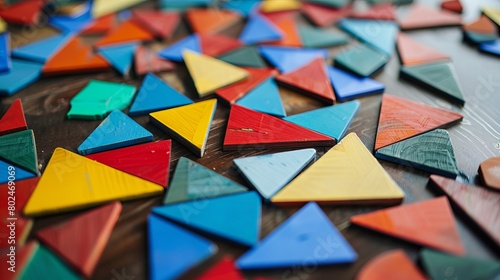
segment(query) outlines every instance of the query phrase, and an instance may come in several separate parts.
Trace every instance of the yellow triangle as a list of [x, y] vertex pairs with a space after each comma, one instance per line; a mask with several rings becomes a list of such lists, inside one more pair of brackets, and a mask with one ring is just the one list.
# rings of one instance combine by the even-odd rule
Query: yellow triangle
[[[7, 31], [7, 24], [4, 20], [0, 18], [0, 33], [2, 33], [6, 31]], [[9, 43], [10, 45], [10, 42]]]
[[150, 120], [155, 124], [175, 138], [201, 157], [203, 156], [206, 143], [210, 129], [213, 116], [214, 115], [217, 103], [217, 99], [208, 100], [176, 108], [155, 112], [150, 114]]
[[274, 12], [299, 9], [301, 6], [301, 2], [297, 0], [282, 0], [278, 1], [274, 0], [267, 0], [261, 3], [261, 10], [264, 12]]
[[404, 193], [396, 184], [360, 140], [354, 132], [344, 137], [342, 141], [327, 152], [315, 163], [290, 183], [271, 199], [272, 203], [285, 204], [301, 204], [310, 201], [315, 201], [320, 203], [343, 204], [399, 204], [404, 197]]
[[192, 51], [187, 50], [183, 52], [183, 58], [185, 62], [200, 97], [213, 93], [216, 90], [247, 78], [249, 75], [247, 71], [243, 69], [222, 61], [206, 55], [197, 53]]
[[118, 1], [100, 0], [94, 0], [92, 4], [92, 14], [93, 18], [97, 18], [113, 13], [117, 12], [126, 8], [137, 4], [146, 1], [144, 0], [122, 0]]
[[29, 216], [35, 216], [79, 209], [115, 200], [128, 200], [161, 194], [164, 190], [162, 186], [150, 182], [73, 153], [62, 148], [56, 148], [37, 186], [24, 209], [24, 213]]
[[486, 8], [483, 8], [483, 13], [494, 22], [498, 25], [500, 25], [500, 9], [488, 8], [484, 7]]

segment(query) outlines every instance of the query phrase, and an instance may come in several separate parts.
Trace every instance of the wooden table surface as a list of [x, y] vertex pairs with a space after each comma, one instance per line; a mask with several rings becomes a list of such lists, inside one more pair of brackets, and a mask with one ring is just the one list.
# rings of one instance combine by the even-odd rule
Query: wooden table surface
[[[479, 53], [476, 49], [463, 43], [460, 28], [456, 27], [407, 32], [412, 38], [451, 55], [467, 102], [463, 109], [437, 97], [429, 92], [398, 79], [400, 65], [396, 54], [376, 78], [386, 85], [387, 93], [462, 113], [465, 117], [461, 123], [448, 129], [454, 146], [459, 167], [469, 178], [470, 182], [475, 182], [478, 166], [484, 159], [500, 155], [500, 58]], [[35, 133], [39, 163], [44, 168], [55, 148], [60, 146], [75, 152], [79, 145], [98, 125], [100, 121], [66, 120], [70, 99], [83, 88], [90, 79], [96, 79], [120, 82], [139, 86], [143, 77], [122, 78], [116, 72], [48, 78], [44, 78], [13, 96], [1, 99], [1, 112], [5, 111], [15, 98], [22, 98], [28, 124]], [[370, 212], [381, 207], [343, 207], [321, 206], [327, 215], [347, 239], [359, 255], [358, 261], [349, 265], [336, 265], [320, 267], [308, 265], [246, 274], [250, 276], [259, 275], [280, 279], [352, 279], [365, 263], [383, 251], [398, 248], [404, 249], [415, 261], [420, 247], [406, 242], [349, 225], [348, 219], [355, 214]], [[94, 279], [147, 279], [147, 246], [146, 219], [152, 207], [161, 205], [162, 196], [126, 202], [121, 215], [94, 273]], [[200, 159], [177, 142], [173, 141], [172, 172], [179, 157], [185, 156], [244, 185], [249, 186], [234, 169], [232, 159], [240, 157], [268, 153], [264, 150], [223, 152], [221, 149], [229, 107], [219, 102], [207, 145], [205, 156]], [[432, 198], [435, 194], [426, 187], [429, 174], [387, 162], [381, 161], [383, 166], [406, 193], [404, 204]], [[361, 104], [359, 112], [348, 132], [356, 132], [368, 149], [373, 149], [381, 99], [381, 95], [360, 98]], [[472, 227], [461, 217], [456, 215], [460, 235], [467, 250], [467, 255], [489, 259], [498, 259], [499, 253]], [[265, 236], [295, 212], [298, 208], [263, 205], [261, 237]], [[291, 115], [323, 106], [314, 100], [280, 88], [287, 114]], [[176, 72], [160, 74], [166, 81], [195, 100], [196, 93], [183, 65], [179, 64]], [[246, 249], [215, 240], [219, 248], [218, 255], [188, 272], [182, 279], [191, 279], [225, 255], [230, 254], [236, 257], [242, 254]], [[12, 29], [14, 47], [57, 33], [47, 26], [31, 30], [23, 29]], [[37, 230], [69, 219], [79, 212], [36, 218], [30, 239]], [[133, 118], [154, 134], [156, 140], [170, 138], [149, 122], [147, 116]], [[472, 20], [479, 14], [477, 1], [465, 1], [466, 10], [465, 19]], [[173, 42], [188, 34], [184, 21], [177, 31]], [[330, 49], [329, 64], [336, 53], [347, 47], [343, 46]], [[235, 35], [241, 30], [241, 24], [226, 32]], [[150, 46], [156, 49], [169, 43], [156, 42]], [[328, 148], [317, 148], [318, 155], [322, 155]], [[140, 6], [151, 7], [154, 3], [146, 3]], [[404, 7], [397, 12], [404, 13]], [[351, 44], [357, 43], [353, 38]]]

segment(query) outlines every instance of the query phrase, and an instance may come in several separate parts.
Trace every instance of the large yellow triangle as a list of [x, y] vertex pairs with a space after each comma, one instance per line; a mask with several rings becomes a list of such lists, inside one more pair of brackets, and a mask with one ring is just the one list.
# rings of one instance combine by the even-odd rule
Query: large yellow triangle
[[150, 114], [150, 120], [153, 123], [189, 148], [200, 157], [203, 156], [213, 116], [215, 112], [217, 103], [217, 99], [208, 100], [176, 108], [159, 111]]
[[274, 0], [265, 0], [261, 5], [261, 10], [268, 13], [275, 12], [300, 9], [299, 8], [301, 7], [301, 2], [297, 0], [282, 0], [278, 1]]
[[191, 76], [200, 97], [213, 93], [216, 90], [247, 78], [249, 74], [246, 70], [206, 55], [187, 50], [183, 51], [183, 58]]
[[290, 183], [271, 199], [272, 203], [283, 204], [302, 204], [309, 201], [315, 201], [319, 203], [342, 204], [399, 204], [404, 197], [404, 193], [397, 185], [363, 144], [354, 132], [344, 137], [342, 141], [327, 152], [315, 163]]
[[164, 187], [115, 169], [105, 165], [71, 152], [62, 148], [56, 148], [37, 186], [24, 209], [24, 213], [29, 216], [35, 216], [79, 209], [116, 200], [128, 200], [161, 194]]

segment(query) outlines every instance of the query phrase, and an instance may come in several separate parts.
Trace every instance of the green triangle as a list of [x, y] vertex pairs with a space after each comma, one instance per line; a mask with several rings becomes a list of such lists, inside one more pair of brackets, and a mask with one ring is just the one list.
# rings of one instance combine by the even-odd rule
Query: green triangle
[[19, 278], [20, 280], [39, 279], [66, 279], [70, 280], [75, 279], [83, 279], [72, 270], [61, 260], [51, 251], [45, 247], [37, 244], [32, 257], [26, 265]]
[[0, 158], [15, 165], [16, 165], [36, 174], [38, 174], [38, 165], [36, 149], [34, 136], [33, 132], [34, 131], [30, 129], [19, 132], [13, 133], [6, 135], [0, 137]]
[[414, 66], [401, 66], [401, 78], [417, 83], [432, 90], [457, 103], [463, 106], [465, 103], [452, 63], [448, 62], [440, 62]]
[[303, 43], [304, 47], [311, 48], [318, 48], [334, 46], [342, 45], [348, 43], [348, 38], [345, 34], [341, 33], [334, 33], [330, 31], [305, 25], [299, 25], [298, 30]]
[[178, 162], [174, 175], [163, 202], [164, 204], [168, 204], [215, 197], [248, 191], [248, 189], [217, 173], [203, 166], [184, 157], [181, 157]]
[[336, 56], [334, 60], [335, 66], [352, 72], [358, 75], [363, 77], [367, 77], [373, 74], [383, 68], [388, 61], [389, 57], [377, 50], [371, 48], [363, 44], [358, 44], [343, 51]]
[[218, 57], [218, 59], [231, 64], [239, 66], [246, 67], [262, 68], [266, 67], [266, 64], [255, 47], [250, 46], [246, 46], [235, 50]]
[[350, 0], [307, 0], [307, 2], [319, 4], [336, 8], [340, 8], [345, 6], [349, 1]]

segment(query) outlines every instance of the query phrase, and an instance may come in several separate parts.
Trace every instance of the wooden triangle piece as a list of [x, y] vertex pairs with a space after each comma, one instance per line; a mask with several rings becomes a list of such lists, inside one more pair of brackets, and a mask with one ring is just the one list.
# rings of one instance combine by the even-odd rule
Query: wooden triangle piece
[[487, 16], [491, 21], [495, 22], [497, 26], [500, 26], [500, 10], [499, 8], [485, 7], [482, 10], [483, 14]]
[[486, 186], [493, 189], [500, 190], [500, 175], [498, 171], [500, 168], [500, 157], [494, 157], [486, 160], [481, 163], [478, 170], [479, 177], [484, 184]]
[[419, 202], [393, 207], [351, 217], [350, 221], [354, 224], [360, 226], [405, 240], [420, 245], [436, 249], [455, 254], [462, 255], [466, 252], [461, 240], [455, 222], [451, 208], [446, 197], [440, 197]]
[[391, 56], [393, 52], [396, 39], [399, 30], [397, 24], [392, 21], [369, 20], [363, 19], [343, 19], [339, 24], [341, 28], [361, 41], [386, 55]]
[[461, 19], [460, 15], [448, 11], [444, 11], [436, 10], [419, 4], [415, 4], [411, 6], [410, 10], [407, 15], [403, 19], [399, 20], [399, 25], [401, 29], [406, 30], [439, 27], [453, 26], [457, 26], [461, 25]]
[[114, 14], [109, 14], [111, 15], [104, 16], [95, 20], [95, 21], [88, 25], [83, 29], [82, 28], [81, 34], [84, 35], [103, 34], [109, 32], [113, 28], [116, 21], [116, 15]]
[[39, 63], [17, 59], [11, 59], [11, 67], [9, 71], [0, 72], [0, 96], [10, 96], [38, 80], [41, 74], [43, 65]]
[[273, 21], [276, 27], [281, 30], [283, 35], [281, 39], [274, 42], [264, 43], [270, 45], [285, 46], [298, 47], [302, 47], [303, 44], [299, 33], [298, 28], [296, 21], [294, 17], [283, 17]]
[[376, 4], [372, 6], [366, 11], [353, 11], [348, 15], [353, 18], [363, 19], [376, 20], [385, 20], [392, 21], [396, 20], [395, 9], [392, 3], [379, 3], [381, 4]]
[[335, 8], [340, 8], [346, 6], [351, 1], [347, 0], [307, 0], [308, 2], [315, 3], [317, 4]]
[[12, 133], [17, 132], [28, 129], [22, 105], [21, 99], [18, 98], [12, 103], [0, 120], [0, 135], [3, 135]]
[[8, 23], [12, 24], [23, 25], [27, 25], [32, 26], [37, 24], [39, 19], [40, 13], [44, 4], [45, 0], [27, 0], [25, 1], [21, 1], [11, 5], [4, 9], [0, 10], [0, 18], [1, 18]]
[[277, 41], [283, 38], [283, 34], [280, 29], [276, 27], [273, 23], [263, 16], [258, 15], [254, 15], [249, 18], [247, 23], [241, 33], [239, 39], [244, 43], [248, 45], [269, 42]]
[[164, 11], [146, 10], [136, 9], [132, 11], [132, 21], [138, 25], [144, 28], [156, 36], [163, 39], [168, 39], [172, 37], [181, 19], [180, 13], [170, 11], [166, 12]]
[[202, 52], [200, 38], [200, 34], [191, 34], [176, 42], [166, 47], [158, 52], [158, 56], [162, 58], [174, 61], [183, 62], [183, 57], [182, 53], [186, 50], [194, 51], [200, 53]]
[[364, 44], [359, 44], [351, 47], [343, 51], [336, 56], [334, 60], [334, 64], [335, 66], [354, 73], [355, 74], [362, 77], [368, 77], [382, 70], [382, 69], [386, 64], [389, 60], [389, 56], [388, 56], [382, 52], [375, 49]]
[[366, 263], [360, 270], [356, 276], [356, 280], [399, 280], [402, 276], [407, 280], [427, 280], [425, 276], [405, 253], [403, 250], [398, 249], [384, 252], [380, 254]]
[[[207, 270], [203, 272], [203, 274], [198, 277], [197, 280], [217, 280], [224, 279], [239, 280], [243, 280], [248, 279], [237, 269], [233, 259], [231, 256], [225, 256], [219, 260], [215, 265], [211, 267]], [[227, 2], [230, 3], [232, 2]]]
[[338, 21], [343, 18], [350, 13], [352, 8], [350, 4], [338, 9], [336, 8], [332, 8], [312, 3], [304, 2], [302, 6], [302, 12], [316, 25], [322, 27], [330, 26]]
[[137, 25], [131, 21], [125, 21], [115, 28], [109, 32], [94, 45], [97, 47], [101, 47], [107, 45], [115, 44], [120, 43], [127, 43], [139, 41], [150, 41], [154, 39], [154, 36], [150, 33]]
[[442, 9], [461, 14], [463, 10], [463, 7], [460, 0], [442, 0], [441, 5], [441, 7]]
[[338, 32], [336, 33], [302, 24], [298, 26], [299, 33], [304, 46], [304, 47], [309, 48], [316, 48], [329, 47], [343, 45], [348, 43], [348, 38], [345, 34]]
[[496, 26], [495, 25], [489, 18], [484, 15], [481, 15], [479, 19], [470, 23], [466, 24], [463, 25], [463, 29], [466, 31], [469, 31], [484, 34], [496, 34], [497, 30]]
[[245, 107], [259, 112], [268, 114], [273, 115], [279, 117], [285, 117], [286, 114], [278, 87], [275, 82], [273, 78], [269, 78], [257, 86], [236, 102], [237, 105]]
[[140, 76], [149, 73], [154, 73], [166, 71], [170, 71], [175, 69], [175, 64], [169, 61], [159, 58], [156, 53], [149, 49], [143, 46], [138, 46], [136, 51], [134, 60], [135, 70], [136, 75]]
[[201, 34], [208, 33], [218, 33], [223, 30], [227, 28], [240, 21], [241, 17], [239, 13], [231, 11], [224, 10], [206, 9], [190, 9], [186, 11], [185, 16], [193, 32]]
[[224, 9], [230, 10], [238, 12], [244, 16], [247, 17], [251, 15], [253, 15], [257, 12], [259, 4], [261, 0], [235, 0], [231, 1], [220, 3], [220, 7]]
[[46, 279], [50, 278], [54, 279], [77, 280], [81, 279], [81, 276], [79, 275], [68, 266], [53, 252], [46, 247], [37, 243], [36, 244], [31, 257], [24, 266], [24, 270], [20, 274], [19, 279]]
[[295, 10], [299, 9], [301, 6], [301, 2], [298, 0], [282, 0], [278, 1], [267, 0], [263, 1], [260, 7], [260, 11], [267, 13], [278, 12], [282, 11]]
[[87, 278], [91, 278], [93, 272], [105, 247], [108, 240], [121, 212], [122, 206], [120, 202], [114, 202], [109, 204], [84, 213], [76, 216], [67, 222], [39, 230], [36, 235], [38, 239], [55, 252], [71, 266]]
[[225, 54], [217, 58], [223, 61], [234, 65], [244, 67], [263, 68], [267, 66], [265, 62], [260, 55], [256, 47], [252, 46], [245, 46]]
[[441, 61], [448, 61], [452, 59], [447, 55], [437, 51], [412, 39], [408, 36], [400, 33], [397, 40], [397, 46], [400, 59], [403, 65], [408, 66], [420, 64], [423, 64]]
[[249, 74], [249, 78], [245, 80], [223, 88], [216, 90], [216, 94], [224, 100], [230, 104], [234, 104], [238, 100], [258, 85], [270, 77], [276, 75], [276, 70], [272, 69], [263, 68], [265, 69], [259, 69], [245, 68]]
[[44, 63], [49, 60], [54, 54], [58, 52], [60, 48], [66, 44], [73, 36], [72, 34], [59, 34], [57, 35], [51, 36], [35, 42], [26, 44], [22, 46], [12, 49], [12, 56], [23, 59], [37, 62]]
[[10, 70], [12, 66], [11, 55], [11, 40], [10, 33], [1, 30], [1, 17], [0, 20], [0, 68], [0, 72], [5, 72]]
[[334, 67], [328, 67], [329, 76], [334, 89], [335, 94], [338, 101], [344, 101], [353, 99], [361, 97], [368, 95], [382, 93], [385, 91], [385, 85], [375, 80], [371, 79], [367, 77], [362, 77], [342, 70]]
[[382, 101], [375, 145], [374, 149], [375, 151], [381, 148], [400, 141], [429, 131], [435, 129], [451, 125], [462, 120], [463, 116], [457, 113], [443, 109], [430, 106], [391, 95], [384, 94]]
[[123, 76], [128, 76], [130, 72], [134, 58], [137, 45], [136, 43], [127, 43], [125, 44], [115, 44], [107, 46], [101, 47], [98, 49], [98, 53], [104, 58]]
[[204, 54], [215, 57], [241, 47], [244, 45], [237, 39], [230, 37], [222, 35], [214, 34], [201, 34], [200, 39], [201, 49]]
[[91, 13], [92, 17], [97, 18], [124, 10], [139, 3], [146, 1], [144, 0], [130, 0], [114, 1], [98, 0], [94, 0], [92, 4], [92, 8]]
[[307, 64], [311, 61], [317, 58], [321, 58], [326, 59], [329, 53], [325, 50], [319, 49], [308, 49], [296, 48], [273, 46], [260, 46], [259, 50], [262, 56], [278, 69], [281, 73], [285, 73], [293, 71]]
[[[15, 255], [16, 253], [16, 267], [14, 272], [7, 269], [0, 270], [0, 279], [7, 280], [15, 280], [20, 279], [20, 274], [24, 271], [26, 266], [29, 262], [38, 246], [40, 245], [35, 241], [31, 241], [25, 245], [21, 247], [16, 248]], [[10, 260], [10, 256], [8, 256], [8, 253], [3, 253], [0, 257], [0, 262], [4, 263], [8, 263]]]
[[1, 136], [0, 137], [0, 158], [15, 165], [17, 165], [26, 170], [35, 174], [39, 174], [38, 169], [38, 162], [37, 157], [35, 140], [33, 130], [29, 129]]
[[16, 172], [16, 180], [22, 180], [32, 178], [36, 176], [35, 174], [24, 169], [11, 163], [1, 160], [0, 161], [0, 172], [4, 172], [0, 177], [0, 184], [7, 183], [9, 182], [9, 172], [12, 167], [14, 167]]

